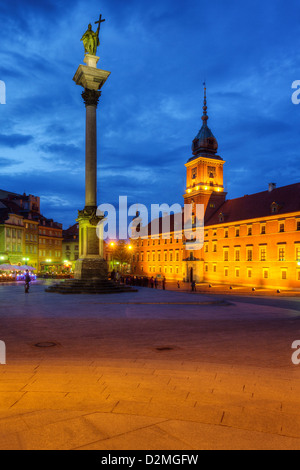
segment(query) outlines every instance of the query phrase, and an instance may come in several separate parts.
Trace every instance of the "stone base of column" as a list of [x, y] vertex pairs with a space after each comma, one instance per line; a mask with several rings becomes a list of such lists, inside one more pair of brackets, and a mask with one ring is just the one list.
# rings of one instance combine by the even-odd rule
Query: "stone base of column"
[[95, 279], [100, 280], [104, 280], [108, 279], [108, 267], [106, 261], [103, 259], [87, 258], [82, 259], [77, 259], [75, 266], [74, 278], [84, 280], [91, 280]]

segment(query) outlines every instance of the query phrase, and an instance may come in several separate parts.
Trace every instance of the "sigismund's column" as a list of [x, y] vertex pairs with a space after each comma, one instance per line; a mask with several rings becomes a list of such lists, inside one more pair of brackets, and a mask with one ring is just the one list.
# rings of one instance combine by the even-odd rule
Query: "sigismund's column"
[[104, 216], [97, 213], [97, 131], [96, 114], [98, 102], [101, 94], [100, 90], [110, 74], [110, 72], [96, 68], [99, 58], [96, 54], [96, 50], [99, 43], [99, 31], [102, 20], [100, 15], [97, 32], [93, 32], [90, 25], [82, 38], [85, 49], [85, 54], [84, 61], [86, 65], [79, 65], [73, 79], [77, 85], [83, 86], [84, 90], [82, 94], [86, 109], [86, 134], [85, 157], [85, 206], [83, 210], [79, 210], [77, 220], [79, 224], [79, 258], [76, 263], [75, 268], [75, 279], [107, 279], [107, 264], [103, 257], [103, 230], [102, 228]]

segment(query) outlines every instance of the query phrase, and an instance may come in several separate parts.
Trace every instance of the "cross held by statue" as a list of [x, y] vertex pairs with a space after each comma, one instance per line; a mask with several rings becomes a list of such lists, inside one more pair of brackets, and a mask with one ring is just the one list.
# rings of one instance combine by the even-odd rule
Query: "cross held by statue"
[[95, 24], [98, 24], [98, 28], [100, 31], [100, 27], [101, 23], [105, 21], [105, 19], [102, 19], [102, 14], [100, 14], [99, 19], [98, 21], [95, 21]]

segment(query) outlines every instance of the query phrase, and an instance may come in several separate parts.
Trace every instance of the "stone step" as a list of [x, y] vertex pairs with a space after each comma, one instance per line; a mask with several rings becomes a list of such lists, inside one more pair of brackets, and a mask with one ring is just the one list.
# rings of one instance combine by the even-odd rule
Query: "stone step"
[[138, 290], [130, 286], [115, 284], [114, 282], [106, 280], [66, 280], [66, 281], [59, 283], [53, 285], [46, 288], [45, 291], [49, 293], [72, 294], [108, 294], [128, 292], [137, 292]]

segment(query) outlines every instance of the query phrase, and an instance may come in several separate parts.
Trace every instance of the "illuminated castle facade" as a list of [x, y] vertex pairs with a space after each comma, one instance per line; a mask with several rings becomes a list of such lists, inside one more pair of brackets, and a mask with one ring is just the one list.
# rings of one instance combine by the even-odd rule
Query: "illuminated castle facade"
[[202, 122], [202, 127], [192, 143], [192, 155], [186, 164], [186, 190], [184, 196], [184, 204], [204, 204], [204, 242], [202, 248], [188, 249], [184, 238], [176, 239], [176, 231], [174, 227], [174, 216], [170, 215], [170, 231], [164, 234], [161, 218], [157, 233], [152, 233], [153, 222], [147, 228], [147, 235], [132, 241], [134, 248], [132, 267], [132, 274], [154, 277], [164, 277], [168, 280], [192, 281], [257, 287], [292, 288], [300, 288], [300, 183], [278, 188], [274, 184], [270, 184], [266, 191], [227, 201], [223, 181], [223, 168], [225, 161], [217, 154], [218, 142], [207, 125], [206, 89], [205, 89]]

